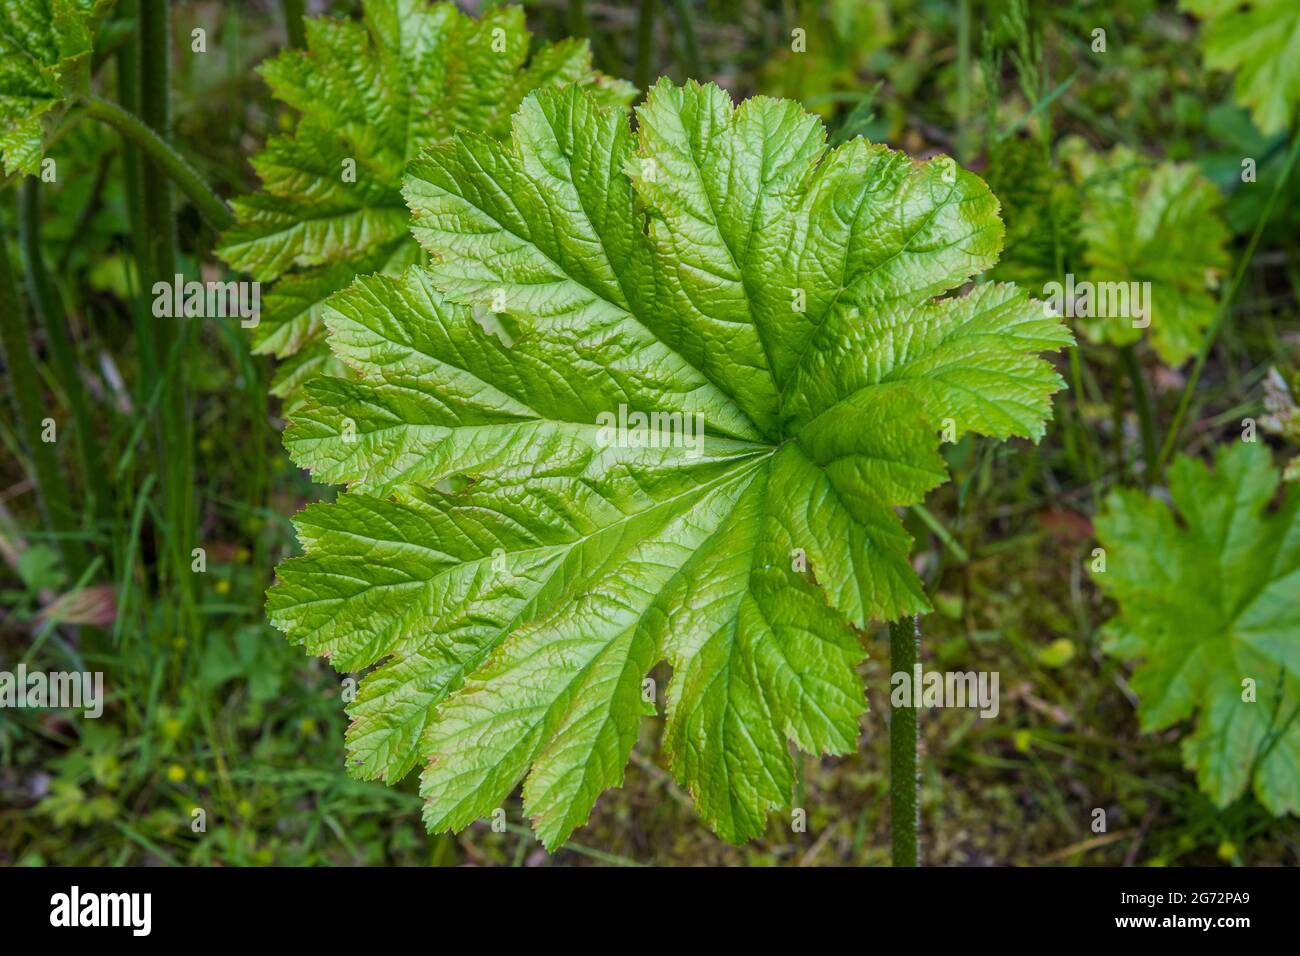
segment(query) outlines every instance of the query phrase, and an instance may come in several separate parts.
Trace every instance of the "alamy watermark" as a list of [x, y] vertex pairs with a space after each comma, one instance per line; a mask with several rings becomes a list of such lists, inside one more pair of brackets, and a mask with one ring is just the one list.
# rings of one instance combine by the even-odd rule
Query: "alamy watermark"
[[979, 708], [979, 716], [983, 718], [995, 718], [999, 712], [999, 672], [974, 671], [956, 672], [924, 671], [921, 663], [916, 663], [912, 672], [900, 671], [891, 675], [891, 704], [897, 708]]
[[1147, 328], [1151, 322], [1152, 306], [1151, 285], [1150, 281], [1110, 282], [1075, 281], [1075, 276], [1071, 273], [1066, 275], [1064, 283], [1054, 281], [1046, 283], [1043, 288], [1046, 314], [1057, 317], [1086, 318], [1129, 318], [1134, 328]]
[[152, 288], [153, 299], [152, 314], [159, 318], [217, 318], [238, 317], [242, 328], [254, 328], [260, 323], [260, 281], [192, 281], [186, 282], [183, 275], [178, 273], [171, 282], [157, 281]]
[[58, 672], [28, 671], [25, 664], [19, 664], [16, 673], [0, 669], [0, 708], [58, 708], [81, 709], [87, 719], [96, 719], [102, 715], [104, 702], [104, 676], [102, 672]]
[[688, 458], [699, 458], [703, 451], [705, 421], [702, 413], [630, 411], [626, 404], [619, 404], [617, 413], [608, 411], [599, 413], [596, 423], [599, 427], [595, 441], [602, 447], [662, 448], [671, 447], [685, 448]]
[[79, 885], [72, 885], [68, 893], [56, 893], [50, 898], [51, 911], [49, 919], [51, 927], [64, 928], [89, 927], [93, 928], [114, 927], [130, 928], [135, 937], [149, 936], [151, 929], [151, 912], [152, 894], [147, 892], [98, 893], [81, 891]]

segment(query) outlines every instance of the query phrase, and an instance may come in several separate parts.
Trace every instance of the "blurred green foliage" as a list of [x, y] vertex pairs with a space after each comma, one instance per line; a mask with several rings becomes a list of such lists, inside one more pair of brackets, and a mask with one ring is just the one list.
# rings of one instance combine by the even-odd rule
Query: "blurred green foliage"
[[[100, 721], [66, 711], [0, 710], [0, 864], [275, 864], [886, 863], [886, 636], [869, 634], [865, 673], [873, 705], [855, 755], [802, 762], [795, 805], [808, 809], [807, 833], [773, 821], [764, 839], [738, 849], [711, 838], [658, 761], [658, 724], [648, 724], [623, 789], [604, 796], [578, 842], [549, 857], [526, 831], [512, 798], [503, 831], [484, 821], [455, 838], [424, 833], [413, 777], [396, 789], [350, 781], [343, 770], [344, 683], [266, 626], [262, 600], [276, 562], [296, 548], [287, 516], [326, 492], [289, 465], [280, 444], [281, 408], [267, 393], [274, 371], [235, 322], [205, 321], [167, 373], [183, 381], [195, 446], [178, 450], [154, 429], [134, 327], [142, 307], [119, 141], [109, 129], [78, 122], [50, 147], [60, 179], [42, 192], [40, 247], [65, 309], [69, 341], [104, 452], [104, 475], [85, 475], [70, 440], [57, 445], [93, 564], [88, 582], [111, 596], [114, 612], [107, 625], [70, 624], [41, 613], [72, 586], [40, 518], [14, 423], [0, 414], [0, 665], [104, 671], [109, 700]], [[1294, 818], [1273, 819], [1249, 795], [1218, 811], [1181, 767], [1178, 729], [1141, 735], [1123, 665], [1101, 654], [1097, 628], [1113, 611], [1087, 577], [1095, 503], [1140, 472], [1139, 418], [1112, 346], [1081, 347], [1053, 429], [1041, 445], [994, 446], [969, 438], [947, 448], [954, 481], [927, 503], [943, 534], [916, 512], [908, 517], [918, 564], [938, 611], [924, 620], [924, 655], [948, 668], [999, 671], [1004, 702], [995, 722], [961, 710], [923, 713], [922, 812], [927, 863], [1296, 864], [1300, 831]], [[1259, 222], [1295, 132], [1259, 130], [1233, 94], [1234, 74], [1201, 63], [1196, 19], [1156, 0], [849, 2], [658, 0], [648, 22], [637, 4], [526, 3], [536, 37], [590, 36], [598, 69], [631, 80], [647, 57], [651, 75], [717, 80], [737, 98], [757, 93], [799, 97], [843, 137], [862, 134], [923, 156], [946, 151], [986, 177], [1002, 200], [1009, 242], [997, 275], [1037, 287], [1080, 257], [1082, 238], [1074, 229], [1085, 200], [1057, 154], [1066, 135], [1101, 153], [1119, 145], [1152, 162], [1192, 162], [1220, 192], [1236, 257]], [[286, 43], [279, 4], [186, 0], [172, 4], [174, 143], [224, 197], [257, 187], [247, 158], [287, 122], [253, 68]], [[1263, 413], [1266, 375], [1297, 382], [1300, 178], [1293, 176], [1266, 224], [1234, 310], [1207, 363], [1179, 449], [1194, 456], [1238, 435], [1242, 417]], [[194, 521], [208, 569], [196, 579], [194, 614], [181, 614], [176, 582], [158, 570], [172, 543], [159, 493], [179, 455], [192, 455]], [[223, 276], [196, 209], [178, 198], [179, 267], [188, 275]], [[1187, 377], [1142, 349], [1156, 420], [1167, 422]], [[111, 96], [126, 3], [102, 28], [93, 83]], [[45, 360], [38, 368], [44, 397], [67, 434], [70, 392]], [[0, 191], [9, 260], [18, 264], [16, 188]], [[98, 515], [89, 507], [93, 478], [104, 480], [112, 498]], [[356, 16], [357, 2], [313, 2], [311, 11]], [[32, 343], [43, 360], [53, 343], [33, 321]], [[191, 53], [191, 30], [207, 30], [207, 53]], [[1094, 809], [1107, 810], [1107, 832], [1091, 831]], [[1255, 160], [1256, 182], [1242, 181], [1242, 159]]]

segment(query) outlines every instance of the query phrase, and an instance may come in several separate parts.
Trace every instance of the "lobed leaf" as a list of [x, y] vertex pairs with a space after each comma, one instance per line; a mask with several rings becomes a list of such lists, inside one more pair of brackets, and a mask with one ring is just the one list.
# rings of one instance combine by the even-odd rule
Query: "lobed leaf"
[[1113, 492], [1095, 526], [1107, 556], [1106, 570], [1095, 579], [1119, 604], [1120, 614], [1109, 623], [1108, 651], [1137, 663], [1131, 684], [1140, 698], [1139, 714], [1144, 731], [1158, 730], [1194, 718], [1196, 727], [1183, 744], [1184, 761], [1216, 804], [1225, 807], [1250, 787], [1269, 810], [1278, 815], [1300, 809], [1300, 639], [1300, 499], [1291, 488], [1280, 508], [1270, 513], [1267, 506], [1280, 481], [1265, 445], [1242, 442], [1218, 451], [1214, 473], [1193, 458], [1179, 457], [1169, 472], [1171, 507], [1130, 489]]
[[1250, 109], [1254, 121], [1262, 132], [1269, 135], [1294, 126], [1300, 99], [1300, 8], [1290, 0], [1182, 0], [1181, 7], [1204, 21], [1200, 39], [1206, 65], [1212, 69], [1236, 72], [1235, 91], [1237, 99]]
[[[1217, 287], [1230, 262], [1227, 249], [1230, 233], [1222, 217], [1222, 201], [1218, 190], [1192, 164], [1165, 162], [1152, 166], [1126, 147], [1119, 146], [1104, 154], [1093, 153], [1076, 140], [1066, 143], [1062, 150], [1080, 185], [1083, 203], [1080, 225], [1086, 278], [1094, 283], [1149, 283], [1148, 314], [1139, 320], [1133, 308], [1109, 317], [1080, 318], [1078, 325], [1091, 339], [1122, 345], [1138, 341], [1146, 334], [1161, 360], [1174, 367], [1196, 353], [1217, 309]], [[1135, 320], [1149, 322], [1149, 328], [1134, 324]]]
[[[601, 791], [619, 784], [642, 717], [656, 702], [642, 682], [660, 659], [672, 666], [664, 744], [674, 773], [717, 834], [736, 842], [761, 833], [768, 810], [788, 803], [794, 779], [789, 743], [814, 754], [851, 751], [866, 702], [855, 668], [864, 656], [857, 629], [928, 607], [896, 508], [917, 502], [947, 477], [937, 432], [949, 417], [956, 431], [1037, 438], [1061, 379], [1037, 353], [1070, 344], [1069, 332], [1011, 285], [935, 300], [994, 263], [1002, 236], [996, 202], [981, 181], [946, 158], [922, 163], [859, 139], [828, 150], [820, 123], [789, 102], [758, 97], [735, 107], [718, 87], [660, 82], [637, 112], [637, 131], [580, 87], [540, 90], [523, 101], [508, 140], [463, 131], [412, 162], [404, 188], [418, 238], [435, 256], [432, 265], [359, 280], [324, 306], [331, 344], [351, 378], [313, 380], [284, 440], [293, 457], [323, 480], [350, 486], [335, 504], [312, 506], [297, 521], [306, 554], [283, 564], [267, 605], [274, 624], [343, 671], [378, 666], [363, 682], [348, 739], [353, 772], [394, 781], [424, 760], [421, 788], [430, 829], [457, 829], [493, 811], [522, 780], [525, 807], [545, 845], [555, 848], [586, 820]], [[638, 414], [657, 427], [619, 431]]]
[[259, 68], [275, 96], [300, 114], [289, 135], [274, 136], [252, 161], [263, 190], [233, 203], [238, 223], [225, 233], [219, 253], [229, 265], [275, 287], [269, 290], [255, 335], [255, 350], [295, 361], [281, 370], [272, 390], [287, 398], [312, 376], [343, 371], [330, 357], [321, 320], [324, 300], [362, 275], [378, 272], [395, 274], [423, 259], [408, 230], [409, 215], [399, 190], [406, 164], [423, 146], [447, 140], [457, 128], [472, 128], [504, 136], [511, 115], [528, 92], [548, 85], [580, 83], [605, 104], [627, 104], [635, 91], [629, 85], [593, 72], [585, 40], [543, 45], [530, 57], [530, 36], [519, 7], [496, 7], [477, 20], [460, 13], [453, 4], [413, 0], [367, 0], [361, 22], [310, 17], [306, 22], [307, 50], [286, 50]]
[[0, 161], [5, 175], [37, 173], [43, 156], [47, 122], [61, 114], [69, 95], [85, 88], [88, 81], [90, 55], [97, 24], [111, 5], [111, 0], [0, 0]]

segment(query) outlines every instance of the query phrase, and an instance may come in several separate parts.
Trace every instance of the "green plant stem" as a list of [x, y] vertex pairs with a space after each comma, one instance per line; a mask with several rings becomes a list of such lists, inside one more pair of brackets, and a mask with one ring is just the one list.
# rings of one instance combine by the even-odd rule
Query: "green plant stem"
[[286, 29], [287, 39], [290, 46], [297, 49], [306, 49], [306, 37], [304, 21], [304, 12], [305, 4], [304, 0], [282, 0], [282, 8]]
[[686, 71], [689, 76], [702, 76], [704, 71], [694, 21], [694, 15], [692, 9], [692, 0], [672, 0], [681, 35]]
[[[154, 425], [157, 459], [162, 481], [164, 523], [160, 531], [159, 551], [179, 599], [175, 608], [178, 626], [183, 622], [192, 633], [197, 629], [190, 555], [195, 540], [192, 421], [189, 408], [187, 361], [193, 326], [182, 317], [156, 318], [153, 324], [155, 349], [161, 372], [162, 399]], [[141, 120], [146, 130], [157, 134], [139, 142], [144, 160], [143, 209], [149, 271], [142, 282], [147, 289], [159, 281], [171, 282], [176, 271], [176, 234], [171, 205], [170, 176], [175, 174], [192, 185], [202, 182], [197, 176], [187, 179], [181, 171], [188, 168], [166, 142], [170, 135], [170, 40], [167, 3], [162, 0], [140, 0]], [[229, 215], [218, 199], [215, 206]]]
[[1231, 284], [1220, 301], [1215, 317], [1202, 342], [1197, 354], [1192, 371], [1183, 390], [1173, 421], [1166, 435], [1153, 480], [1158, 480], [1169, 460], [1175, 447], [1196, 386], [1202, 373], [1212, 347], [1226, 321], [1264, 230], [1300, 156], [1300, 126], [1293, 133], [1290, 147], [1277, 182], [1254, 228], [1246, 249], [1238, 261]]
[[40, 215], [40, 181], [35, 177], [26, 177], [21, 189], [20, 236], [26, 274], [34, 308], [46, 331], [49, 349], [55, 372], [67, 396], [72, 412], [84, 480], [91, 497], [93, 514], [101, 521], [108, 521], [111, 499], [99, 443], [89, 412], [85, 394], [72, 347], [73, 337], [57, 290], [48, 273], [41, 248]]
[[1097, 483], [1100, 476], [1093, 450], [1092, 441], [1085, 415], [1085, 396], [1083, 380], [1082, 362], [1080, 356], [1080, 345], [1076, 344], [1069, 352], [1070, 389], [1074, 399], [1074, 412], [1071, 425], [1075, 430], [1086, 478], [1093, 490], [1094, 501], [1097, 494]]
[[654, 47], [654, 29], [657, 10], [657, 0], [641, 0], [637, 39], [637, 55], [634, 79], [636, 86], [644, 93], [650, 85]]
[[4, 361], [23, 445], [28, 451], [34, 473], [37, 497], [48, 527], [53, 532], [68, 575], [74, 580], [85, 570], [87, 563], [86, 553], [77, 537], [77, 528], [64, 478], [60, 470], [54, 444], [42, 440], [44, 414], [41, 405], [42, 390], [35, 357], [24, 324], [24, 309], [4, 238], [0, 235], [0, 356]]
[[585, 0], [569, 0], [568, 7], [568, 31], [571, 36], [578, 37], [590, 37], [590, 26], [586, 11], [586, 5]]
[[[1140, 361], [1133, 344], [1126, 344], [1119, 349], [1122, 362], [1133, 393], [1133, 401], [1137, 411], [1142, 439], [1145, 468], [1143, 483], [1149, 486], [1159, 463], [1159, 446], [1157, 440], [1153, 410]], [[1122, 436], [1117, 436], [1119, 441], [1123, 441]]]
[[963, 163], [968, 163], [970, 159], [970, 100], [971, 24], [970, 0], [959, 0], [958, 9], [957, 37], [958, 53], [957, 67], [958, 73], [957, 104], [957, 159]]
[[[149, 272], [144, 230], [141, 165], [139, 151], [130, 138], [122, 137], [123, 179], [127, 203], [127, 214], [134, 254], [136, 288], [132, 289], [131, 311], [136, 345], [139, 355], [140, 373], [136, 396], [137, 403], [143, 405], [154, 392], [158, 379], [158, 362], [154, 352], [148, 311], [143, 306], [144, 299], [138, 286]], [[117, 54], [117, 91], [123, 110], [133, 115], [138, 113], [140, 100], [139, 91], [140, 75], [138, 29], [138, 0], [119, 0], [118, 15], [133, 26]]]
[[993, 135], [994, 142], [1000, 142], [1011, 136], [1037, 115], [1048, 110], [1052, 104], [1068, 90], [1078, 76], [1077, 71], [1043, 97], [1034, 103], [1033, 107], [1026, 112], [1013, 123], [1002, 131]]
[[[1100, 497], [1098, 486], [1099, 473], [1090, 432], [1086, 423], [1081, 342], [1068, 349], [1069, 379], [1073, 402], [1072, 413], [1063, 415], [1067, 449], [1072, 452], [1077, 451], [1079, 463], [1088, 482], [1094, 506], [1099, 505]], [[1059, 279], [1067, 274], [1061, 224], [1058, 218], [1055, 204], [1049, 203], [1047, 208], [1052, 231], [1055, 276]], [[1051, 138], [1053, 121], [1050, 104], [1048, 104], [1041, 127], [1039, 143], [1045, 163], [1052, 166]]]
[[[917, 757], [918, 737], [917, 701], [912, 700], [909, 707], [891, 707], [890, 726], [890, 795], [892, 862], [895, 867], [914, 867], [919, 865], [919, 786]], [[910, 682], [919, 653], [919, 616], [912, 616], [890, 623], [890, 675], [904, 673]]]
[[90, 234], [91, 225], [98, 214], [103, 208], [104, 196], [113, 162], [113, 154], [104, 154], [99, 160], [89, 196], [77, 216], [70, 234], [71, 238], [63, 244], [63, 248], [53, 266], [53, 273], [60, 275], [66, 274], [73, 256], [80, 246], [79, 241]]
[[[188, 168], [165, 141], [170, 135], [169, 76], [170, 53], [168, 7], [162, 0], [140, 0], [139, 28], [140, 98], [139, 119], [123, 110], [98, 107], [104, 117], [114, 116], [120, 130], [141, 148], [142, 156], [142, 235], [145, 246], [141, 293], [158, 281], [172, 282], [176, 269], [175, 234], [167, 169], [180, 170]], [[155, 354], [162, 376], [169, 379], [162, 402], [160, 419], [165, 422], [175, 405], [175, 370], [170, 371], [175, 320], [156, 319], [151, 323]], [[165, 428], [157, 435], [160, 466], [166, 472], [165, 444], [177, 437]], [[91, 115], [97, 115], [94, 101], [89, 104]]]
[[234, 224], [233, 215], [222, 199], [217, 196], [192, 166], [147, 124], [117, 104], [95, 96], [86, 96], [80, 102], [85, 114], [111, 126], [142, 151], [156, 171], [168, 177], [185, 193], [208, 222], [217, 230], [223, 230]]
[[1115, 368], [1114, 373], [1113, 393], [1110, 405], [1112, 432], [1115, 437], [1114, 446], [1115, 456], [1114, 467], [1121, 483], [1127, 484], [1130, 480], [1129, 465], [1124, 437], [1125, 410], [1127, 406], [1125, 396], [1130, 387], [1127, 374], [1123, 368]]
[[946, 527], [930, 511], [920, 504], [914, 504], [910, 508], [940, 540], [959, 562], [963, 564], [969, 563], [970, 559], [969, 553]]

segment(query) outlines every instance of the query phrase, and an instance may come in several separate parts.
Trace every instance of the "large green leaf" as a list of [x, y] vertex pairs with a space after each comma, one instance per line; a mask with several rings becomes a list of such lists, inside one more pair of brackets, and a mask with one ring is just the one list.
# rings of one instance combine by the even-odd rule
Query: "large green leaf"
[[[342, 671], [379, 666], [363, 680], [349, 732], [350, 766], [359, 776], [397, 780], [420, 761], [429, 828], [460, 828], [495, 809], [522, 779], [525, 806], [546, 846], [555, 847], [586, 819], [600, 792], [619, 783], [642, 716], [654, 703], [642, 682], [659, 659], [671, 664], [665, 743], [674, 772], [717, 834], [735, 842], [761, 833], [768, 810], [788, 803], [794, 776], [789, 741], [811, 754], [852, 751], [865, 698], [855, 667], [864, 655], [855, 628], [927, 608], [896, 507], [918, 502], [946, 477], [937, 433], [946, 418], [959, 431], [1039, 437], [1060, 378], [1036, 353], [1069, 344], [1069, 332], [1012, 285], [983, 285], [961, 298], [940, 298], [995, 262], [1002, 233], [995, 200], [981, 181], [946, 158], [923, 163], [859, 139], [829, 151], [821, 124], [792, 102], [756, 97], [736, 108], [718, 87], [659, 83], [638, 112], [638, 132], [579, 88], [541, 91], [524, 101], [508, 141], [468, 132], [422, 153], [405, 182], [418, 236], [437, 256], [432, 267], [361, 279], [326, 305], [331, 345], [354, 377], [315, 379], [284, 440], [298, 462], [351, 490], [297, 518], [305, 555], [282, 564], [268, 604], [272, 622]], [[616, 432], [610, 418], [657, 414], [658, 430]]]
[[542, 86], [579, 82], [605, 103], [628, 104], [635, 90], [627, 84], [594, 73], [586, 41], [571, 40], [543, 46], [529, 58], [530, 36], [519, 7], [497, 7], [477, 21], [458, 12], [453, 4], [413, 0], [366, 0], [362, 22], [317, 18], [306, 20], [307, 51], [286, 50], [259, 68], [275, 96], [301, 114], [290, 134], [273, 137], [252, 161], [263, 190], [233, 203], [238, 222], [224, 235], [220, 254], [228, 264], [274, 286], [265, 297], [262, 318], [255, 332], [255, 350], [294, 360], [281, 368], [274, 391], [287, 397], [314, 374], [342, 371], [323, 343], [322, 302], [359, 275], [380, 272], [396, 273], [423, 258], [408, 229], [409, 214], [401, 197], [401, 177], [409, 160], [423, 147], [446, 140], [460, 127], [504, 136], [512, 114], [527, 93]]
[[1270, 514], [1267, 506], [1280, 481], [1266, 448], [1253, 442], [1218, 451], [1214, 473], [1193, 458], [1180, 457], [1171, 468], [1169, 489], [1173, 508], [1134, 490], [1113, 492], [1095, 526], [1107, 556], [1105, 570], [1094, 577], [1119, 604], [1120, 614], [1109, 623], [1108, 651], [1138, 662], [1131, 683], [1139, 697], [1142, 728], [1151, 732], [1195, 717], [1195, 729], [1183, 744], [1184, 759], [1217, 805], [1226, 806], [1251, 786], [1262, 803], [1275, 814], [1300, 811], [1300, 636], [1300, 497], [1292, 486], [1283, 505]]
[[111, 0], [0, 0], [0, 157], [5, 175], [37, 173], [43, 154], [47, 123], [59, 114], [70, 94], [86, 87], [93, 38], [98, 20], [111, 4]]
[[1237, 99], [1250, 109], [1256, 125], [1267, 135], [1293, 126], [1300, 103], [1300, 6], [1292, 0], [1182, 0], [1181, 7], [1203, 20], [1200, 41], [1207, 67], [1236, 72], [1235, 91]]

